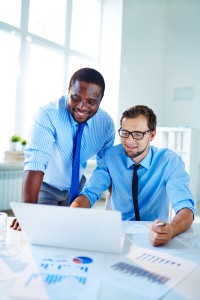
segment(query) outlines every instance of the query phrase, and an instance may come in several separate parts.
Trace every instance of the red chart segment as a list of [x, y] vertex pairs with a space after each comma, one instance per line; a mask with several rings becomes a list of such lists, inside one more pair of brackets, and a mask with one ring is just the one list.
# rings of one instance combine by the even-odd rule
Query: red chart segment
[[93, 262], [93, 260], [91, 258], [82, 256], [78, 256], [80, 257], [73, 258], [72, 261], [78, 264], [89, 264]]

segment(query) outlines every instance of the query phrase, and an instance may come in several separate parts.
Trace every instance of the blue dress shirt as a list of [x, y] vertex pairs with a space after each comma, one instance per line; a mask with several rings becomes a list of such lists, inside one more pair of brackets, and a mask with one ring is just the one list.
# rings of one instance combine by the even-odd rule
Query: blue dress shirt
[[[40, 108], [37, 114], [33, 119], [33, 123], [29, 137], [28, 144], [24, 152], [25, 154], [24, 170], [43, 171], [44, 175], [43, 181], [60, 190], [70, 190], [71, 182], [72, 166], [73, 144], [73, 139], [76, 133], [78, 127], [78, 123], [73, 118], [67, 109], [66, 98], [64, 95], [59, 101], [53, 102], [45, 106]], [[106, 150], [112, 146], [114, 142], [115, 130], [112, 118], [103, 110], [99, 108], [96, 114], [88, 120], [84, 128], [81, 142], [80, 165], [80, 176], [82, 175], [87, 164], [87, 160], [97, 154], [97, 162], [102, 158]]]
[[[169, 203], [171, 202], [173, 208], [176, 213], [183, 208], [189, 208], [194, 214], [194, 202], [193, 197], [189, 189], [189, 177], [185, 170], [184, 163], [180, 156], [171, 150], [167, 149], [159, 149], [151, 145], [147, 156], [140, 162], [140, 166], [138, 170], [138, 201], [141, 221], [153, 221], [158, 218], [164, 221], [168, 221], [169, 209]], [[135, 220], [135, 216], [132, 195], [133, 160], [126, 155], [122, 145], [120, 144], [109, 149], [94, 172], [92, 176], [81, 193], [86, 195], [90, 202], [91, 206], [101, 197], [101, 193], [107, 189], [112, 181], [112, 198], [111, 205], [113, 210], [122, 211], [122, 220]]]

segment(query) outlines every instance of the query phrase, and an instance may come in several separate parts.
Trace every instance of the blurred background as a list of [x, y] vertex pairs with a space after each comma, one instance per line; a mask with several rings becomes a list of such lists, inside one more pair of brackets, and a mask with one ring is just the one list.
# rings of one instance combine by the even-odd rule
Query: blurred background
[[[200, 109], [200, 0], [0, 0], [0, 101], [1, 105], [0, 114], [0, 149], [1, 169], [6, 168], [4, 161], [5, 151], [10, 150], [10, 140], [13, 134], [20, 135], [23, 139], [27, 140], [32, 117], [37, 108], [47, 102], [67, 93], [69, 80], [74, 71], [82, 67], [93, 67], [100, 71], [105, 78], [106, 90], [101, 106], [113, 117], [117, 130], [121, 113], [127, 108], [133, 105], [142, 104], [150, 106], [155, 112], [158, 118], [159, 135], [155, 143], [172, 148], [182, 156], [186, 164], [187, 169], [191, 176], [192, 190], [198, 202], [200, 198], [200, 157], [199, 153], [200, 131], [199, 113]], [[0, 192], [5, 185], [5, 180], [0, 187]]]

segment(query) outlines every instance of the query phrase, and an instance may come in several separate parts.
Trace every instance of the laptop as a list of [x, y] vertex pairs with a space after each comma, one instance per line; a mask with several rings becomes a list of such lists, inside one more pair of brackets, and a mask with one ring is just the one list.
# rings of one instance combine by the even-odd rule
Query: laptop
[[93, 251], [117, 253], [121, 253], [123, 246], [122, 228], [121, 213], [116, 211], [104, 210], [85, 208], [76, 208], [46, 205], [42, 205], [29, 203], [15, 202], [11, 202], [11, 207], [18, 220], [21, 227], [30, 243], [36, 245], [50, 246], [57, 247], [77, 249]]

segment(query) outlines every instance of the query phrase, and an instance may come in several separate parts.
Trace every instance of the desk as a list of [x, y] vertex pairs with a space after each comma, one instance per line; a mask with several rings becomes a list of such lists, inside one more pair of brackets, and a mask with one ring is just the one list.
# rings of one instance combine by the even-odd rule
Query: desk
[[[200, 271], [200, 224], [194, 223], [190, 229], [184, 233], [173, 239], [173, 242], [171, 246], [165, 246], [159, 248], [160, 251], [168, 251], [170, 247], [172, 251], [176, 241], [185, 243], [190, 246], [186, 249], [174, 249], [171, 254], [177, 255], [183, 258], [189, 259], [199, 263], [198, 267], [186, 277], [173, 289], [168, 292], [162, 299], [170, 300], [189, 299], [194, 300], [199, 298], [200, 289], [199, 285]], [[134, 297], [133, 293], [127, 290], [115, 282], [106, 280], [106, 277], [102, 279], [98, 288], [98, 297], [95, 299], [102, 300], [108, 300], [112, 299], [119, 300], [123, 299], [128, 300], [132, 300]], [[28, 253], [31, 248], [23, 232], [12, 231], [8, 223], [7, 237], [7, 242], [12, 244], [20, 251], [26, 248]], [[131, 242], [132, 235], [127, 233], [123, 253], [122, 255], [97, 253], [94, 254], [101, 256], [101, 264], [102, 268], [114, 260], [119, 259], [123, 255], [128, 253]], [[1, 300], [9, 300], [13, 299], [9, 293], [12, 288], [23, 274], [20, 271], [15, 278], [0, 282], [0, 288]], [[141, 224], [146, 226], [147, 222], [123, 222], [123, 229], [126, 230], [132, 226]], [[25, 263], [30, 264], [30, 255], [32, 256], [31, 250], [27, 255]], [[69, 251], [65, 249], [57, 249], [58, 253]], [[50, 247], [43, 247], [43, 251], [49, 251]], [[77, 250], [70, 250], [70, 253], [77, 253]], [[145, 299], [137, 295], [136, 295], [136, 299]], [[96, 300], [93, 298], [88, 298], [88, 300]], [[36, 299], [32, 294], [31, 299]], [[70, 300], [75, 298], [66, 298]], [[56, 299], [51, 297], [48, 299]], [[79, 299], [84, 299], [81, 296]], [[9, 217], [9, 224], [11, 220]], [[18, 299], [23, 300], [23, 298]]]

